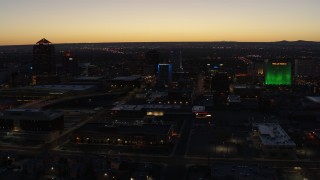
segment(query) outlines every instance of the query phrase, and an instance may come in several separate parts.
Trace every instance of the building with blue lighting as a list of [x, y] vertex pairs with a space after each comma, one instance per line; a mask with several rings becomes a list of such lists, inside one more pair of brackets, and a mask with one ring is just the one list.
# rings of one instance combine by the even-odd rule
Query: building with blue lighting
[[158, 82], [163, 83], [167, 85], [171, 83], [172, 77], [172, 65], [170, 64], [158, 64]]

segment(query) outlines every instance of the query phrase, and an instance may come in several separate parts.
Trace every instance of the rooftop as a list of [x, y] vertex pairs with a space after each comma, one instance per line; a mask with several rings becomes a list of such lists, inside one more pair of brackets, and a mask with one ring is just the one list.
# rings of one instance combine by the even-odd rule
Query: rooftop
[[55, 90], [69, 91], [71, 90], [76, 91], [82, 91], [90, 89], [96, 87], [93, 85], [38, 85], [31, 87], [37, 89]]
[[117, 105], [110, 110], [112, 110], [121, 111], [119, 110], [132, 111], [140, 111], [144, 109], [181, 109], [181, 106], [179, 105], [168, 105], [152, 104], [135, 105], [129, 105], [124, 104], [120, 105]]
[[44, 38], [40, 40], [35, 44], [40, 45], [40, 44], [43, 45], [51, 44], [51, 42]]
[[125, 125], [113, 126], [112, 124], [108, 123], [88, 123], [83, 126], [77, 130], [75, 131], [77, 132], [95, 134], [124, 134], [131, 135], [135, 134], [150, 135], [165, 135], [169, 133], [172, 127], [172, 125], [161, 125], [153, 124], [133, 125]]
[[100, 80], [104, 77], [96, 76], [79, 76], [81, 77], [77, 77], [72, 80], [77, 81], [84, 81], [82, 80], [88, 81], [86, 80], [95, 81]]
[[61, 112], [45, 110], [37, 109], [28, 109], [20, 108], [16, 108], [14, 109], [8, 109], [4, 111], [0, 115], [0, 119], [1, 117], [8, 118], [18, 118], [21, 120], [31, 120], [29, 119], [36, 120], [51, 120], [64, 115], [63, 114], [62, 112]]
[[234, 179], [258, 180], [268, 180], [268, 179], [272, 180], [276, 177], [276, 173], [272, 168], [259, 166], [250, 165], [250, 166], [237, 165], [225, 164], [216, 164], [211, 167], [211, 176], [215, 178], [219, 178], [220, 180], [220, 176], [223, 179], [231, 176], [235, 177]]
[[228, 99], [228, 102], [233, 103], [240, 103], [241, 101], [240, 96], [238, 95], [229, 95], [227, 99]]
[[306, 98], [311, 101], [315, 103], [319, 103], [320, 105], [320, 96], [307, 96]]
[[139, 79], [142, 77], [139, 75], [133, 75], [129, 76], [122, 76], [116, 77], [113, 79], [111, 80], [118, 81], [134, 81]]
[[235, 89], [262, 89], [260, 86], [256, 85], [251, 85], [241, 84], [237, 84], [233, 86]]
[[192, 112], [204, 112], [205, 110], [205, 106], [193, 106], [192, 108]]
[[9, 112], [40, 112], [44, 110], [39, 109], [30, 109], [20, 108], [16, 108], [14, 109], [8, 109], [4, 111]]
[[279, 124], [273, 123], [256, 123], [258, 124], [253, 124], [253, 126], [257, 127], [259, 131], [260, 135], [259, 137], [261, 141], [264, 146], [271, 146], [290, 147], [295, 147], [296, 145], [291, 139], [288, 135], [282, 128]]

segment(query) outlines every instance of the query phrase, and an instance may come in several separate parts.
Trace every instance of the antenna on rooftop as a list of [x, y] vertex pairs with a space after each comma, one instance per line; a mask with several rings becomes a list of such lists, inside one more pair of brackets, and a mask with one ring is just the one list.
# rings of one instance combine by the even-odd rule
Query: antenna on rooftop
[[182, 53], [180, 49], [180, 61], [179, 68], [182, 72], [183, 71], [182, 60]]

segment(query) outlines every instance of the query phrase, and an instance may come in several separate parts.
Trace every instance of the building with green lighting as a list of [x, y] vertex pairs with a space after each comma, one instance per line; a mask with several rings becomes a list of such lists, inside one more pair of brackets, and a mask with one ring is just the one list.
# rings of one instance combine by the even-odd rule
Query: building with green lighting
[[269, 62], [267, 63], [266, 63], [265, 82], [266, 85], [291, 85], [292, 80], [291, 79], [291, 63], [281, 62]]

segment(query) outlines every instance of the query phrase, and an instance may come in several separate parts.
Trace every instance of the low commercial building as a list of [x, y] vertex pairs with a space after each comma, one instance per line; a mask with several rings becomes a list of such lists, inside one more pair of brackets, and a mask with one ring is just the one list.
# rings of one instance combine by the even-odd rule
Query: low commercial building
[[320, 108], [320, 96], [306, 96], [302, 101], [301, 103], [304, 109], [310, 109], [319, 110]]
[[236, 105], [240, 105], [241, 103], [241, 99], [239, 95], [228, 95], [227, 102], [228, 105], [232, 106]]
[[240, 96], [240, 97], [245, 99], [246, 98], [257, 98], [261, 96], [261, 93], [263, 89], [262, 87], [255, 85], [246, 85], [236, 84], [238, 85], [233, 85], [229, 88], [231, 89], [230, 91], [236, 95]]
[[191, 103], [191, 97], [192, 91], [188, 89], [178, 88], [174, 89], [170, 89], [168, 90], [168, 94], [167, 98], [168, 104], [185, 104], [187, 105]]
[[294, 155], [296, 147], [296, 145], [278, 123], [254, 123], [253, 126], [254, 131], [254, 135], [258, 136], [260, 144], [260, 146], [264, 152], [266, 156], [270, 156], [273, 157], [277, 156], [282, 157], [286, 157]]
[[126, 124], [120, 125], [121, 124], [116, 125], [109, 123], [88, 123], [75, 131], [73, 135], [73, 141], [77, 144], [94, 144], [117, 145], [130, 145], [134, 146], [157, 145], [161, 145], [170, 144], [172, 141], [172, 125], [143, 124], [141, 125], [130, 125]]
[[74, 84], [66, 85], [53, 84], [51, 85], [39, 85], [31, 87], [34, 89], [41, 90], [54, 91], [50, 93], [53, 94], [55, 93], [55, 91], [59, 92], [59, 91], [63, 92], [67, 92], [70, 94], [84, 94], [93, 92], [97, 89], [96, 85], [78, 85]]
[[6, 89], [1, 89], [0, 92], [0, 98], [3, 99], [7, 100], [8, 99], [11, 103], [13, 107], [19, 105], [20, 105], [37, 100], [44, 99], [55, 99], [63, 97], [78, 95], [82, 95], [94, 92], [97, 88], [97, 86], [95, 85], [67, 85], [52, 84], [48, 85], [42, 85], [28, 86], [16, 88]]
[[19, 136], [23, 138], [38, 141], [46, 141], [52, 139], [58, 135], [64, 128], [64, 116], [62, 112], [55, 112], [47, 110], [33, 109], [9, 109], [0, 113], [0, 132], [4, 133], [8, 135], [13, 135], [17, 137]]
[[317, 129], [313, 131], [312, 130], [312, 134], [319, 140], [320, 140], [320, 129]]
[[78, 77], [77, 77], [71, 80], [70, 84], [83, 85], [96, 85], [98, 86], [103, 84], [104, 78], [105, 77], [97, 76], [80, 76]]
[[170, 111], [173, 111], [177, 113], [181, 112], [185, 112], [187, 110], [182, 109], [182, 105], [174, 105], [154, 104], [148, 104], [134, 105], [122, 104], [118, 105], [117, 105], [110, 109], [111, 113], [116, 117], [120, 116], [131, 117], [143, 118], [145, 115], [152, 116], [165, 116], [166, 114], [170, 114]]
[[58, 130], [60, 131], [64, 129], [64, 116], [62, 112], [55, 112], [46, 110], [34, 109], [10, 109], [3, 111], [0, 115], [0, 128], [4, 130], [12, 130], [17, 131], [21, 130], [26, 131], [47, 131]]
[[133, 75], [129, 76], [122, 76], [116, 77], [111, 80], [110, 79], [111, 88], [115, 89], [120, 88], [131, 88], [140, 87], [142, 79], [140, 75]]
[[225, 164], [216, 164], [211, 167], [211, 178], [215, 179], [216, 180], [233, 179], [250, 180], [272, 180], [277, 179], [276, 171], [274, 169], [267, 167], [263, 166], [251, 165], [245, 165]]

